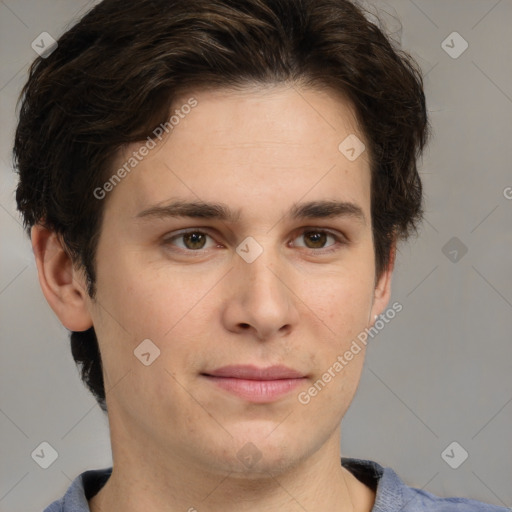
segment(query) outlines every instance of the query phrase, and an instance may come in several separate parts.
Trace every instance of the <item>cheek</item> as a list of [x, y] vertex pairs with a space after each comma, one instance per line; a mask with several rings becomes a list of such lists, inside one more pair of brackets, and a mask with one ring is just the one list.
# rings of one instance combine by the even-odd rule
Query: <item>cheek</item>
[[[181, 394], [182, 390], [172, 376], [184, 366], [189, 369], [194, 368], [197, 351], [191, 349], [199, 335], [199, 330], [204, 323], [199, 321], [197, 315], [201, 308], [194, 308], [205, 294], [204, 286], [183, 278], [183, 274], [167, 272], [165, 276], [147, 265], [143, 267], [134, 261], [130, 262], [119, 259], [116, 265], [98, 272], [98, 304], [95, 326], [100, 345], [107, 388], [117, 387], [112, 400], [126, 401], [125, 408], [139, 410], [130, 397], [140, 397], [139, 405], [145, 401], [149, 404], [158, 402], [157, 398], [164, 399], [171, 392]], [[157, 358], [147, 366], [137, 358], [135, 353], [142, 341], [150, 339], [159, 350]], [[150, 359], [153, 355], [154, 347], [149, 344]], [[123, 382], [120, 386], [116, 386], [116, 382]]]
[[104, 257], [109, 248], [104, 248], [103, 259], [98, 258], [102, 263], [97, 272], [97, 304], [95, 308], [94, 324], [100, 346], [106, 377], [111, 383], [115, 382], [131, 369], [138, 369], [140, 362], [135, 358], [134, 351], [143, 340], [151, 339], [159, 349], [161, 345], [162, 334], [171, 328], [173, 320], [172, 312], [176, 310], [176, 305], [171, 302], [169, 297], [164, 296], [162, 283], [140, 272], [140, 268], [119, 252], [115, 261]]
[[360, 379], [365, 357], [366, 345], [358, 340], [358, 336], [367, 327], [372, 300], [372, 279], [363, 279], [343, 278], [339, 276], [326, 282], [329, 288], [329, 293], [323, 293], [319, 290], [308, 289], [308, 305], [314, 313], [310, 313], [310, 337], [314, 340], [314, 348], [310, 352], [309, 362], [313, 375], [310, 386], [299, 398], [299, 402], [306, 405], [308, 412], [314, 416], [318, 414], [335, 421], [346, 411], [354, 396]]
[[339, 339], [345, 340], [367, 326], [371, 309], [374, 291], [372, 267], [354, 265], [349, 269], [323, 276], [323, 278], [305, 279], [299, 296], [305, 297], [304, 303], [323, 321], [326, 332], [330, 332]]
[[208, 283], [201, 283], [194, 279], [184, 278], [183, 272], [161, 271], [146, 261], [142, 262], [135, 258], [126, 258], [118, 261], [116, 266], [104, 271], [101, 292], [101, 299], [112, 313], [112, 318], [107, 321], [115, 319], [115, 323], [135, 338], [149, 338], [162, 339], [191, 308], [205, 294], [203, 289]]
[[[206, 349], [202, 345], [209, 339], [212, 317], [216, 308], [211, 301], [213, 295], [212, 291], [220, 277], [213, 271], [202, 274], [159, 268], [148, 263], [127, 258], [118, 260], [115, 266], [103, 269], [102, 274], [98, 273], [98, 296], [101, 305], [97, 331], [108, 380], [113, 384], [129, 371], [133, 371], [133, 377], [139, 377], [153, 382], [153, 386], [169, 386], [169, 373], [146, 371], [143, 375], [139, 372], [158, 368], [180, 373], [185, 369], [193, 372], [198, 363], [198, 355]], [[157, 359], [148, 367], [143, 367], [134, 352], [145, 339], [151, 340], [160, 352]]]

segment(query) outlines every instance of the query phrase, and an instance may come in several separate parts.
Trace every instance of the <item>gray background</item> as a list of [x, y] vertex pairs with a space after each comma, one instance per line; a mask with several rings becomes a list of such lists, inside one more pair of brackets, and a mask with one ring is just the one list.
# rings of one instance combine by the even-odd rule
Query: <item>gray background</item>
[[[508, 187], [512, 187], [512, 129], [511, 0], [391, 0], [370, 2], [381, 10], [387, 27], [420, 64], [426, 76], [426, 89], [434, 137], [420, 167], [427, 199], [426, 220], [418, 238], [401, 247], [394, 277], [392, 301], [403, 303], [403, 311], [372, 340], [358, 394], [343, 423], [342, 455], [372, 459], [395, 469], [407, 483], [442, 496], [467, 496], [494, 504], [512, 506], [512, 276], [510, 252], [512, 245], [512, 200], [506, 198]], [[0, 421], [1, 442], [0, 511], [15, 512], [39, 511], [63, 494], [72, 479], [84, 470], [110, 466], [111, 460], [107, 420], [80, 381], [69, 350], [67, 331], [61, 326], [41, 294], [29, 241], [23, 233], [14, 203], [15, 176], [11, 169], [10, 153], [15, 122], [15, 101], [27, 75], [28, 65], [36, 55], [30, 44], [44, 30], [57, 39], [93, 3], [82, 0], [4, 0], [0, 2], [2, 71], [0, 77], [1, 124], [0, 223], [1, 230], [0, 315], [1, 352]], [[46, 470], [36, 464], [30, 454], [44, 440], [58, 451], [58, 459]], [[440, 455], [454, 440], [469, 453], [468, 460], [453, 470]], [[442, 48], [442, 42], [456, 30], [470, 45], [460, 57], [454, 59]], [[460, 447], [449, 453], [453, 462], [462, 456]], [[459, 50], [461, 41], [448, 39], [447, 44]], [[455, 236], [457, 245], [444, 245]], [[469, 250], [462, 257], [461, 243]]]

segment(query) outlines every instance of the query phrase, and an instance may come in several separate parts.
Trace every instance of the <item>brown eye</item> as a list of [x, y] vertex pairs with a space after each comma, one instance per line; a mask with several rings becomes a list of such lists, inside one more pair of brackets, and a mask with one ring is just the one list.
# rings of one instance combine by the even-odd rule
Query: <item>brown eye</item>
[[202, 233], [198, 232], [194, 232], [190, 233], [182, 234], [184, 244], [187, 248], [192, 250], [203, 249], [205, 245], [206, 241], [206, 235]]
[[211, 248], [215, 246], [215, 242], [211, 236], [204, 232], [200, 231], [190, 231], [186, 232], [181, 232], [163, 241], [167, 245], [176, 247], [183, 251], [198, 251]]
[[318, 250], [329, 248], [335, 249], [337, 245], [339, 245], [343, 243], [342, 239], [334, 234], [324, 230], [316, 229], [307, 229], [302, 231], [294, 241], [294, 246], [301, 247], [309, 249]]
[[324, 247], [328, 237], [327, 233], [323, 232], [308, 231], [303, 234], [306, 246], [313, 249], [319, 249]]

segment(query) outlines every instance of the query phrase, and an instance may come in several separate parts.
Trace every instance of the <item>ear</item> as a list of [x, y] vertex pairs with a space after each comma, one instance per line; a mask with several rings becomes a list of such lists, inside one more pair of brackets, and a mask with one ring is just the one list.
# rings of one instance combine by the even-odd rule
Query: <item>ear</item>
[[386, 269], [382, 273], [377, 282], [374, 292], [374, 298], [369, 320], [372, 325], [375, 321], [375, 316], [383, 313], [389, 301], [391, 294], [391, 282], [396, 256], [396, 237], [392, 243], [390, 248], [389, 261]]
[[65, 327], [72, 331], [85, 331], [93, 325], [91, 316], [87, 307], [87, 296], [83, 275], [73, 267], [72, 261], [65, 250], [57, 234], [39, 224], [32, 226], [31, 241], [37, 267], [39, 280], [42, 291], [48, 303]]

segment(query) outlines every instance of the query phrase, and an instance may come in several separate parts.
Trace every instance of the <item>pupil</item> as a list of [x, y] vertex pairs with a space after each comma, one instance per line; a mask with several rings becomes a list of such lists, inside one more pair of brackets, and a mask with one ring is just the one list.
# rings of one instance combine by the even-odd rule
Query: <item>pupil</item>
[[199, 233], [190, 233], [185, 235], [184, 234], [185, 239], [185, 243], [189, 249], [200, 249], [204, 246], [205, 242], [205, 238], [203, 234]]
[[326, 241], [326, 236], [328, 236], [324, 233], [312, 232], [308, 232], [310, 233], [306, 233], [306, 240], [310, 240], [313, 243], [309, 245], [307, 241], [306, 244], [308, 247], [317, 248], [321, 248], [325, 245]]

